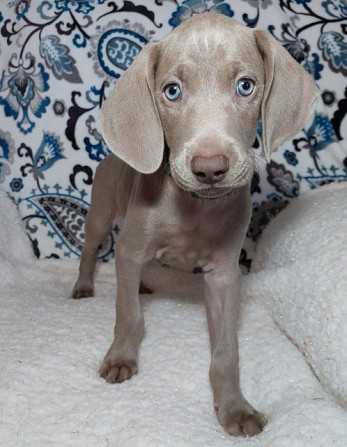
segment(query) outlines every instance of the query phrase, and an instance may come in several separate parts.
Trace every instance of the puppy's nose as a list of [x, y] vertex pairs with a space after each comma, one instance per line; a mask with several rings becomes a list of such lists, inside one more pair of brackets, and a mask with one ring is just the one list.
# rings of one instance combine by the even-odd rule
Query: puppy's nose
[[229, 169], [229, 162], [227, 157], [223, 155], [216, 155], [218, 156], [207, 157], [195, 156], [191, 161], [191, 169], [193, 173], [199, 182], [212, 185], [222, 181], [226, 176]]

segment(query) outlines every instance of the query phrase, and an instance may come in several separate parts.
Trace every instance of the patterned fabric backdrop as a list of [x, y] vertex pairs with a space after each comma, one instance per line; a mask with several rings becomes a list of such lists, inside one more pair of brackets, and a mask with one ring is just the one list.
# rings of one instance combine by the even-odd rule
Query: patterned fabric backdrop
[[[189, 0], [113, 1], [105, 0], [83, 1], [43, 0], [2, 0], [0, 14], [0, 187], [7, 191], [17, 205], [37, 257], [78, 258], [84, 242], [84, 223], [89, 204], [93, 174], [98, 163], [108, 152], [97, 125], [97, 117], [100, 106], [119, 76], [124, 72], [147, 42], [159, 40], [192, 15], [216, 10], [248, 26], [267, 29], [315, 79], [321, 92], [312, 123], [292, 141], [279, 148], [267, 166], [263, 160], [260, 139], [254, 146], [259, 171], [255, 176], [252, 193], [254, 213], [247, 236], [249, 240], [255, 239], [267, 223], [290, 200], [306, 190], [329, 182], [347, 180], [347, 127], [346, 123], [347, 99], [346, 77], [347, 73], [347, 5], [345, 0]], [[114, 242], [119, 229], [117, 225], [101, 250], [100, 257], [105, 260], [112, 256]], [[245, 250], [243, 254], [245, 263], [248, 255]]]

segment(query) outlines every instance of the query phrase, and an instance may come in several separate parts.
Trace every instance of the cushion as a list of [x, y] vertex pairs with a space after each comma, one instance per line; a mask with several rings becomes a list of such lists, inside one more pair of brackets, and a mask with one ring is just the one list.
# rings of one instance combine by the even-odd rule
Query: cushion
[[252, 267], [253, 273], [247, 279], [246, 294], [262, 301], [267, 307], [276, 323], [298, 347], [320, 381], [336, 400], [343, 406], [347, 406], [347, 294], [347, 254], [345, 249], [347, 242], [347, 182], [325, 186], [306, 193], [294, 201], [266, 227], [258, 244]]
[[[113, 263], [100, 263], [96, 283], [97, 297], [84, 300], [67, 299], [78, 272], [78, 260], [35, 260], [14, 205], [0, 190], [0, 208], [5, 219], [0, 219], [0, 302], [1, 314], [0, 337], [0, 396], [0, 443], [7, 446], [42, 446], [49, 445], [62, 447], [111, 446], [140, 447], [184, 446], [293, 447], [345, 447], [347, 436], [347, 411], [327, 395], [304, 356], [272, 320], [268, 302], [256, 298], [262, 295], [261, 276], [252, 288], [252, 275], [244, 278], [244, 297], [241, 301], [239, 337], [241, 386], [245, 397], [269, 419], [265, 431], [255, 438], [230, 438], [219, 423], [213, 408], [213, 397], [208, 377], [210, 352], [205, 308], [199, 284], [200, 275], [194, 275], [162, 268], [160, 276], [152, 270], [147, 273], [154, 281], [167, 279], [154, 294], [143, 296], [142, 302], [146, 323], [146, 333], [141, 345], [139, 374], [120, 385], [110, 385], [100, 378], [97, 371], [111, 340], [114, 323], [114, 304], [115, 280]], [[345, 332], [337, 334], [335, 317], [329, 339], [338, 335], [334, 347], [341, 346]], [[312, 322], [315, 308], [308, 323], [317, 328], [317, 323]], [[332, 350], [330, 357], [338, 355], [343, 355]], [[9, 249], [15, 242], [15, 254]], [[336, 384], [336, 376], [332, 375], [332, 384]], [[187, 282], [188, 275], [193, 277], [193, 282]], [[328, 336], [324, 329], [322, 337]]]

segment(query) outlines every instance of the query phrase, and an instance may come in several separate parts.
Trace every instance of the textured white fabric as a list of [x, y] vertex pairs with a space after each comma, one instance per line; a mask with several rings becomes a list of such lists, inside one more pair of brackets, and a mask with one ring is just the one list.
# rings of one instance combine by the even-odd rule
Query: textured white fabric
[[[275, 315], [275, 305], [283, 315], [282, 323], [286, 331], [284, 306], [275, 303], [264, 284], [267, 271], [245, 277], [244, 290], [247, 299], [243, 300], [240, 319], [240, 369], [244, 394], [256, 408], [265, 413], [269, 422], [263, 433], [256, 438], [234, 439], [225, 434], [214, 413], [208, 377], [209, 359], [209, 345], [204, 307], [198, 286], [193, 291], [184, 286], [184, 278], [178, 279], [181, 286], [175, 296], [161, 288], [157, 294], [142, 298], [147, 330], [141, 347], [139, 375], [120, 385], [109, 385], [98, 377], [97, 369], [111, 340], [114, 321], [114, 277], [112, 264], [101, 264], [97, 278], [95, 298], [77, 301], [68, 298], [78, 270], [77, 261], [34, 261], [14, 206], [1, 192], [0, 205], [3, 213], [0, 222], [0, 270], [1, 278], [0, 301], [1, 316], [0, 337], [0, 445], [8, 447], [28, 446], [79, 447], [233, 446], [252, 447], [345, 447], [347, 443], [347, 411], [327, 395], [301, 353], [272, 320], [270, 314]], [[294, 281], [304, 281], [302, 288], [318, 281], [307, 274], [305, 280], [299, 275], [289, 278], [293, 288]], [[177, 278], [169, 279], [169, 292], [177, 289]], [[304, 323], [317, 329], [317, 321], [308, 318]], [[269, 268], [268, 275], [273, 277], [275, 269]], [[15, 243], [16, 253], [8, 248]], [[272, 312], [263, 302], [271, 303]], [[324, 227], [317, 224], [311, 230]], [[317, 341], [321, 333], [315, 332]], [[338, 378], [332, 373], [334, 383]], [[272, 239], [270, 249], [274, 251]]]
[[257, 274], [252, 275], [246, 289], [251, 296], [258, 296], [266, 303], [274, 320], [297, 345], [323, 384], [341, 403], [347, 406], [347, 225], [347, 183], [328, 185], [310, 192], [291, 204], [281, 213], [264, 233], [257, 247], [257, 253], [252, 267]]

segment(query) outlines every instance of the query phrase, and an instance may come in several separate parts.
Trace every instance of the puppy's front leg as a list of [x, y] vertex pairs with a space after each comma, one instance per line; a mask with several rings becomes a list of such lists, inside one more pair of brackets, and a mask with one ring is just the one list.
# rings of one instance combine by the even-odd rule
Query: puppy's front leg
[[246, 400], [242, 394], [239, 384], [239, 362], [237, 332], [237, 325], [238, 305], [240, 290], [240, 276], [239, 267], [236, 261], [232, 264], [220, 261], [211, 272], [205, 274], [206, 305], [211, 345], [211, 356], [210, 379], [213, 391], [215, 408], [219, 421], [228, 433], [235, 436], [252, 436], [261, 432], [266, 422], [264, 416], [253, 408]]
[[110, 383], [120, 383], [132, 377], [138, 370], [138, 355], [139, 347], [144, 331], [144, 319], [139, 300], [139, 289], [141, 273], [143, 266], [143, 261], [142, 257], [139, 253], [132, 249], [131, 244], [123, 242], [123, 238], [119, 237], [116, 248], [116, 265], [117, 287], [116, 310], [116, 320], [114, 332], [114, 339], [107, 353], [99, 370], [100, 376]]

